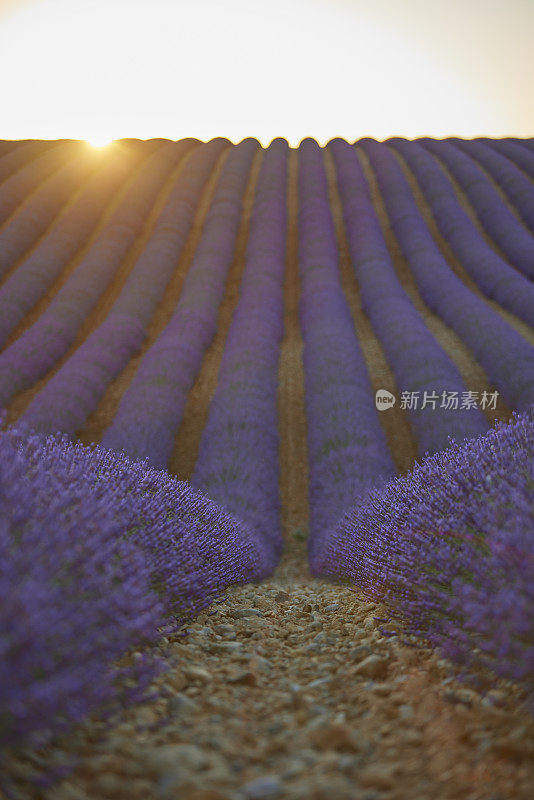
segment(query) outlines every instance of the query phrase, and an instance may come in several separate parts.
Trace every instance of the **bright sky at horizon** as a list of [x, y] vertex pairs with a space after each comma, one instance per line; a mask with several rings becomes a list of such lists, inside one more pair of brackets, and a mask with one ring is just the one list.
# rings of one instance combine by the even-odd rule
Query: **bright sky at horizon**
[[80, 138], [102, 143], [119, 137], [211, 138], [223, 135], [235, 142], [253, 135], [265, 146], [276, 136], [284, 136], [294, 147], [307, 135], [323, 143], [338, 135], [346, 139], [431, 136], [534, 136], [534, 104], [529, 100], [534, 69], [534, 2], [527, 0], [450, 0], [446, 3], [427, 0], [203, 0], [0, 0], [0, 71], [6, 77], [0, 124], [0, 138]]

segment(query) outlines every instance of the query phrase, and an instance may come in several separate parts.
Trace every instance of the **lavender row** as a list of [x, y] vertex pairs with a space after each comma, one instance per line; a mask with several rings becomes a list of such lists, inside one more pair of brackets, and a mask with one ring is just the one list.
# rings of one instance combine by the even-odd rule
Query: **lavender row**
[[22, 143], [18, 141], [7, 140], [0, 140], [0, 159], [18, 147]]
[[51, 148], [42, 155], [25, 164], [17, 171], [5, 180], [0, 186], [0, 225], [5, 223], [11, 215], [41, 183], [47, 179], [51, 174], [65, 165], [66, 161], [77, 158], [87, 153], [80, 142], [68, 142]]
[[328, 541], [328, 547], [315, 567], [315, 574], [352, 581], [369, 597], [385, 602], [390, 608], [389, 633], [394, 634], [399, 621], [403, 632], [440, 648], [443, 655], [463, 666], [463, 677], [472, 679], [480, 689], [480, 667], [499, 677], [520, 682], [526, 692], [529, 706], [534, 712], [534, 629], [532, 611], [534, 600], [534, 504], [534, 406], [505, 425], [500, 423], [485, 435], [453, 446], [426, 459], [407, 476], [397, 478], [381, 491], [370, 491], [366, 501], [348, 512]]
[[420, 454], [433, 453], [447, 446], [449, 436], [459, 440], [486, 432], [488, 424], [482, 412], [475, 407], [454, 407], [454, 402], [447, 404], [447, 398], [461, 398], [467, 389], [457, 367], [428, 329], [397, 277], [372, 202], [366, 180], [356, 152], [347, 142], [339, 139], [329, 143], [337, 168], [337, 177], [343, 204], [345, 227], [351, 256], [361, 293], [363, 307], [384, 350], [400, 391], [426, 394], [428, 403], [416, 408], [408, 406], [408, 411]]
[[284, 278], [287, 220], [287, 203], [286, 199], [288, 148], [286, 140], [276, 138], [265, 152], [256, 190], [239, 299], [227, 338], [218, 376], [218, 383], [210, 405], [208, 419], [202, 434], [192, 485], [203, 491], [263, 535], [266, 553], [267, 575], [273, 570], [282, 549], [279, 484], [279, 447], [277, 397], [279, 356], [284, 327]]
[[519, 144], [509, 139], [492, 139], [482, 137], [476, 140], [487, 145], [511, 161], [532, 179], [534, 180], [534, 154], [531, 154]]
[[531, 139], [514, 139], [510, 140], [512, 141], [519, 144], [531, 152], [534, 152], [534, 138], [529, 138]]
[[35, 160], [53, 150], [60, 153], [60, 148], [64, 147], [65, 141], [30, 141], [18, 142], [16, 148], [9, 152], [0, 159], [0, 184], [20, 170], [26, 167], [31, 166], [30, 162]]
[[[148, 325], [175, 269], [191, 228], [203, 189], [221, 153], [228, 146], [224, 140], [214, 140], [208, 144], [193, 151], [183, 168], [156, 223], [150, 240], [134, 266], [121, 292], [103, 323], [99, 325], [34, 398], [23, 416], [24, 421], [35, 430], [50, 432], [58, 430], [73, 435], [82, 427], [89, 414], [95, 409], [107, 386], [122, 370], [145, 338]], [[139, 403], [133, 403], [137, 413], [130, 434], [125, 436], [122, 449], [116, 437], [120, 422], [112, 425], [114, 432], [106, 442], [116, 450], [123, 449], [131, 456], [151, 456], [150, 449], [139, 442], [142, 423], [139, 417]], [[148, 398], [145, 393], [143, 397], [145, 413], [149, 415], [149, 425], [157, 413], [157, 400]], [[246, 179], [248, 164], [246, 160], [241, 166], [242, 184]], [[124, 424], [124, 402], [119, 411], [119, 418]], [[219, 195], [220, 202], [225, 196], [224, 180]], [[163, 467], [155, 458], [150, 458], [151, 464]], [[159, 398], [160, 386], [152, 386]], [[131, 439], [133, 429], [136, 447]], [[158, 438], [158, 445], [163, 446], [163, 440]], [[132, 386], [129, 397], [136, 392]], [[141, 366], [141, 374], [147, 375]]]
[[159, 149], [146, 161], [130, 182], [128, 192], [94, 244], [56, 295], [46, 310], [34, 325], [28, 329], [0, 355], [0, 405], [4, 405], [18, 392], [33, 384], [37, 379], [46, 374], [68, 349], [87, 315], [94, 306], [112, 279], [123, 258], [139, 233], [161, 186], [176, 163], [192, 145], [184, 140]]
[[[520, 169], [507, 158], [482, 141], [478, 140], [473, 141], [451, 138], [451, 142], [481, 164], [490, 174], [509, 199], [514, 206], [526, 225], [530, 228], [530, 233], [534, 232], [534, 183], [522, 173]], [[534, 258], [530, 258], [531, 271], [534, 276]], [[532, 165], [534, 178], [534, 158], [529, 160]]]
[[[440, 231], [468, 274], [472, 277], [483, 293], [528, 323], [534, 326], [534, 286], [527, 278], [519, 274], [489, 246], [461, 207], [452, 185], [433, 156], [418, 143], [395, 138], [387, 143], [400, 153], [414, 174], [429, 204]], [[387, 156], [385, 146], [380, 150], [382, 160], [388, 162], [388, 170], [394, 170], [406, 186], [405, 192], [412, 196], [392, 154]], [[430, 234], [424, 236], [430, 241]]]
[[[366, 139], [362, 144], [372, 163], [396, 237], [413, 273], [422, 297], [430, 309], [440, 316], [462, 339], [486, 372], [490, 382], [496, 387], [511, 408], [525, 411], [534, 401], [534, 348], [495, 311], [469, 289], [452, 270], [436, 244], [419, 210], [409, 186], [395, 157], [387, 146]], [[403, 142], [398, 147], [404, 153]]]
[[50, 176], [30, 197], [26, 203], [13, 215], [0, 232], [0, 279], [46, 230], [60, 212], [62, 207], [75, 192], [79, 191], [83, 184], [98, 165], [97, 159], [86, 154], [81, 158], [68, 163]]
[[[247, 139], [229, 150], [203, 229], [203, 233], [185, 279], [177, 306], [167, 326], [143, 357], [134, 379], [124, 394], [114, 419], [101, 440], [105, 446], [124, 451], [132, 457], [146, 457], [151, 465], [160, 468], [167, 466], [190, 389], [200, 369], [203, 357], [216, 332], [218, 310], [223, 297], [227, 274], [233, 260], [237, 235], [243, 210], [243, 198], [253, 159], [258, 147], [257, 140]], [[149, 270], [143, 282], [134, 279], [131, 292], [118, 300], [116, 320], [128, 314], [131, 328], [148, 317], [141, 307], [146, 280], [152, 280]], [[98, 355], [99, 363], [107, 356]]]
[[[180, 481], [108, 450], [73, 445], [63, 436], [30, 436], [18, 426], [0, 434], [0, 551], [0, 751], [9, 761], [9, 748], [42, 744], [94, 710], [108, 714], [117, 701], [140, 699], [159, 666], [149, 654], [120, 667], [116, 660], [135, 649], [160, 642], [162, 634], [179, 629], [230, 584], [254, 580], [261, 571], [262, 542], [259, 535]], [[4, 773], [0, 754], [0, 788]]]
[[303, 355], [309, 472], [310, 532], [308, 544], [309, 557], [312, 562], [328, 539], [329, 531], [343, 513], [369, 486], [391, 477], [395, 469], [383, 430], [380, 425], [367, 369], [339, 278], [337, 242], [329, 203], [327, 184], [321, 148], [313, 139], [306, 139], [299, 145], [299, 247], [298, 251], [301, 288], [299, 311], [304, 347]]
[[440, 141], [427, 138], [422, 138], [417, 141], [436, 157], [436, 163], [443, 162], [455, 178], [470, 200], [480, 221], [491, 238], [503, 252], [509, 262], [529, 278], [534, 278], [534, 238], [517, 219], [500, 197], [483, 171], [472, 158], [449, 141]]
[[105, 162], [76, 198], [72, 204], [50, 229], [36, 247], [22, 262], [0, 288], [0, 349], [10, 335], [26, 314], [46, 292], [68, 262], [87, 241], [93, 232], [112, 197], [138, 164], [141, 156], [124, 148], [116, 147], [112, 151], [111, 162]]

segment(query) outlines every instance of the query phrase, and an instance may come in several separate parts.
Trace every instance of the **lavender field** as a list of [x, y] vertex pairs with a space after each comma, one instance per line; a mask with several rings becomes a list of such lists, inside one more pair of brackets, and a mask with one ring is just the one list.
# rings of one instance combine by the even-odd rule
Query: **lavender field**
[[[99, 151], [77, 141], [0, 141], [0, 602], [0, 748], [5, 748], [6, 796], [35, 797], [8, 765], [32, 749], [45, 748], [92, 715], [103, 719], [146, 700], [146, 692], [169, 668], [161, 641], [179, 641], [230, 587], [274, 585], [290, 560], [294, 584], [320, 585], [373, 607], [377, 638], [428, 650], [457, 669], [457, 679], [494, 709], [501, 690], [528, 727], [534, 711], [534, 139], [331, 140], [323, 149], [311, 138], [292, 149], [281, 137], [264, 149], [252, 137], [234, 145], [222, 138], [209, 141], [120, 140]], [[522, 764], [532, 751], [502, 750], [502, 782], [517, 780], [517, 798], [534, 776]], [[386, 786], [384, 798], [404, 797]]]

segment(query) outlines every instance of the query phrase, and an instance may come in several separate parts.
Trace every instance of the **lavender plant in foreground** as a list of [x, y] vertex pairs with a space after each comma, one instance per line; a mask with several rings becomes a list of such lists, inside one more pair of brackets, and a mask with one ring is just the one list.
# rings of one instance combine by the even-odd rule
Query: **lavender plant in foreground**
[[473, 678], [479, 668], [521, 683], [534, 712], [534, 431], [534, 405], [527, 412], [516, 413], [508, 424], [499, 423], [485, 435], [449, 447], [417, 464], [409, 475], [397, 478], [380, 491], [370, 490], [364, 502], [347, 512], [319, 557], [312, 562], [312, 574], [346, 579], [360, 587], [367, 596], [387, 602], [393, 619], [403, 623], [403, 630], [440, 648], [445, 656], [463, 665], [464, 677]]
[[286, 193], [288, 144], [284, 139], [275, 139], [265, 152], [257, 184], [238, 304], [232, 320], [219, 370], [217, 387], [211, 402], [207, 422], [202, 435], [192, 485], [204, 491], [260, 533], [270, 551], [271, 569], [275, 568], [282, 546], [280, 516], [277, 387], [280, 346], [283, 334], [284, 294], [283, 281], [285, 262], [287, 215]]
[[[158, 665], [147, 657], [140, 660], [138, 668], [119, 668], [114, 662], [133, 648], [156, 642], [164, 630], [174, 630], [202, 609], [228, 584], [258, 580], [266, 574], [265, 548], [258, 534], [234, 519], [209, 500], [167, 474], [99, 447], [72, 445], [66, 437], [31, 435], [21, 426], [0, 433], [0, 739], [1, 748], [43, 743], [94, 709], [113, 707], [115, 700], [130, 701], [140, 696]], [[132, 692], [125, 688], [123, 677], [135, 678], [137, 682]]]
[[312, 560], [323, 545], [330, 529], [344, 512], [368, 486], [393, 477], [395, 469], [383, 430], [380, 425], [367, 369], [339, 278], [337, 242], [330, 208], [321, 147], [312, 139], [304, 139], [299, 148], [299, 263], [301, 286], [299, 310], [304, 346], [303, 352], [309, 467], [310, 533], [308, 547]]

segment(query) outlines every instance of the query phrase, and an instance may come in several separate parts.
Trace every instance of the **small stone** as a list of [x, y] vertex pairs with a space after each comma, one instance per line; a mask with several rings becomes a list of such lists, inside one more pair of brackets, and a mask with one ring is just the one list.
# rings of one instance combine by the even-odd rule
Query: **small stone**
[[422, 737], [421, 733], [413, 729], [406, 729], [400, 733], [403, 743], [416, 746], [420, 745], [422, 741]]
[[256, 608], [248, 608], [244, 609], [240, 609], [235, 611], [230, 614], [235, 619], [241, 619], [249, 617], [255, 617], [253, 616], [261, 617], [263, 616], [262, 612]]
[[229, 641], [227, 642], [215, 642], [211, 644], [209, 648], [210, 652], [219, 653], [234, 653], [243, 650], [243, 643], [239, 641]]
[[401, 704], [398, 708], [398, 714], [400, 718], [404, 720], [408, 720], [412, 719], [414, 715], [414, 711], [412, 706], [408, 704]]
[[278, 602], [285, 602], [289, 600], [290, 599], [290, 595], [286, 592], [282, 590], [276, 594], [274, 599]]
[[306, 764], [302, 760], [298, 759], [292, 759], [288, 764], [283, 773], [283, 777], [286, 779], [290, 779], [297, 776], [301, 774], [307, 770]]
[[393, 683], [379, 683], [372, 687], [373, 694], [380, 696], [386, 696], [390, 695], [393, 689]]
[[228, 678], [227, 677], [227, 682], [233, 684], [245, 685], [250, 686], [257, 686], [257, 677], [253, 672], [249, 671], [244, 671]]
[[168, 701], [168, 710], [171, 715], [176, 716], [186, 713], [190, 713], [196, 710], [197, 707], [195, 702], [183, 694], [177, 694]]
[[332, 677], [328, 676], [327, 677], [316, 679], [306, 685], [308, 689], [314, 689], [328, 684], [332, 682]]
[[443, 693], [443, 698], [447, 703], [457, 704], [459, 703], [470, 708], [473, 704], [473, 700], [475, 696], [474, 692], [464, 689], [454, 691], [452, 690], [448, 690]]
[[235, 638], [235, 629], [232, 625], [228, 624], [216, 624], [213, 629], [217, 634], [228, 637], [232, 635], [232, 633]]
[[328, 710], [325, 706], [318, 704], [312, 704], [309, 709], [309, 714], [316, 716], [323, 716], [328, 714]]
[[249, 782], [241, 787], [241, 792], [246, 800], [265, 800], [279, 796], [282, 789], [282, 785], [278, 777], [274, 776], [264, 776]]
[[359, 675], [373, 679], [385, 677], [388, 670], [388, 660], [378, 655], [370, 655], [358, 664], [354, 672]]
[[492, 706], [503, 707], [506, 703], [507, 698], [505, 693], [500, 690], [493, 689], [488, 691], [484, 699], [488, 699]]
[[212, 678], [211, 674], [203, 668], [195, 665], [185, 666], [183, 670], [185, 677], [192, 681], [196, 681], [200, 682], [205, 683], [211, 682]]
[[338, 637], [334, 634], [328, 634], [322, 631], [314, 637], [314, 641], [327, 644], [333, 645], [338, 641]]
[[355, 661], [361, 661], [366, 657], [372, 654], [372, 650], [369, 646], [365, 645], [361, 645], [354, 648], [348, 652], [348, 657]]
[[334, 603], [327, 605], [324, 609], [324, 611], [328, 612], [332, 612], [338, 610], [340, 606], [339, 607], [339, 603]]
[[311, 730], [309, 735], [312, 743], [318, 748], [322, 750], [333, 750], [345, 752], [358, 752], [360, 747], [353, 737], [351, 730], [346, 725], [338, 723], [330, 723]]
[[395, 768], [384, 765], [369, 767], [358, 774], [358, 782], [361, 786], [366, 787], [386, 790], [393, 788], [395, 784], [395, 780], [394, 776]]
[[157, 715], [151, 707], [147, 706], [142, 706], [135, 711], [135, 715], [134, 717], [136, 725], [144, 727], [152, 725], [156, 722], [158, 718]]
[[259, 670], [263, 672], [270, 672], [272, 669], [272, 663], [267, 659], [257, 654], [256, 654], [250, 658], [250, 664], [251, 668]]
[[156, 747], [148, 748], [143, 752], [143, 760], [147, 768], [152, 774], [156, 774], [160, 776], [169, 775], [175, 775], [180, 770], [199, 771], [205, 768], [208, 763], [208, 759], [205, 753], [198, 747], [192, 744], [167, 744]]
[[169, 686], [175, 691], [179, 691], [183, 689], [188, 685], [188, 681], [183, 672], [178, 669], [170, 670], [164, 675], [165, 683]]

